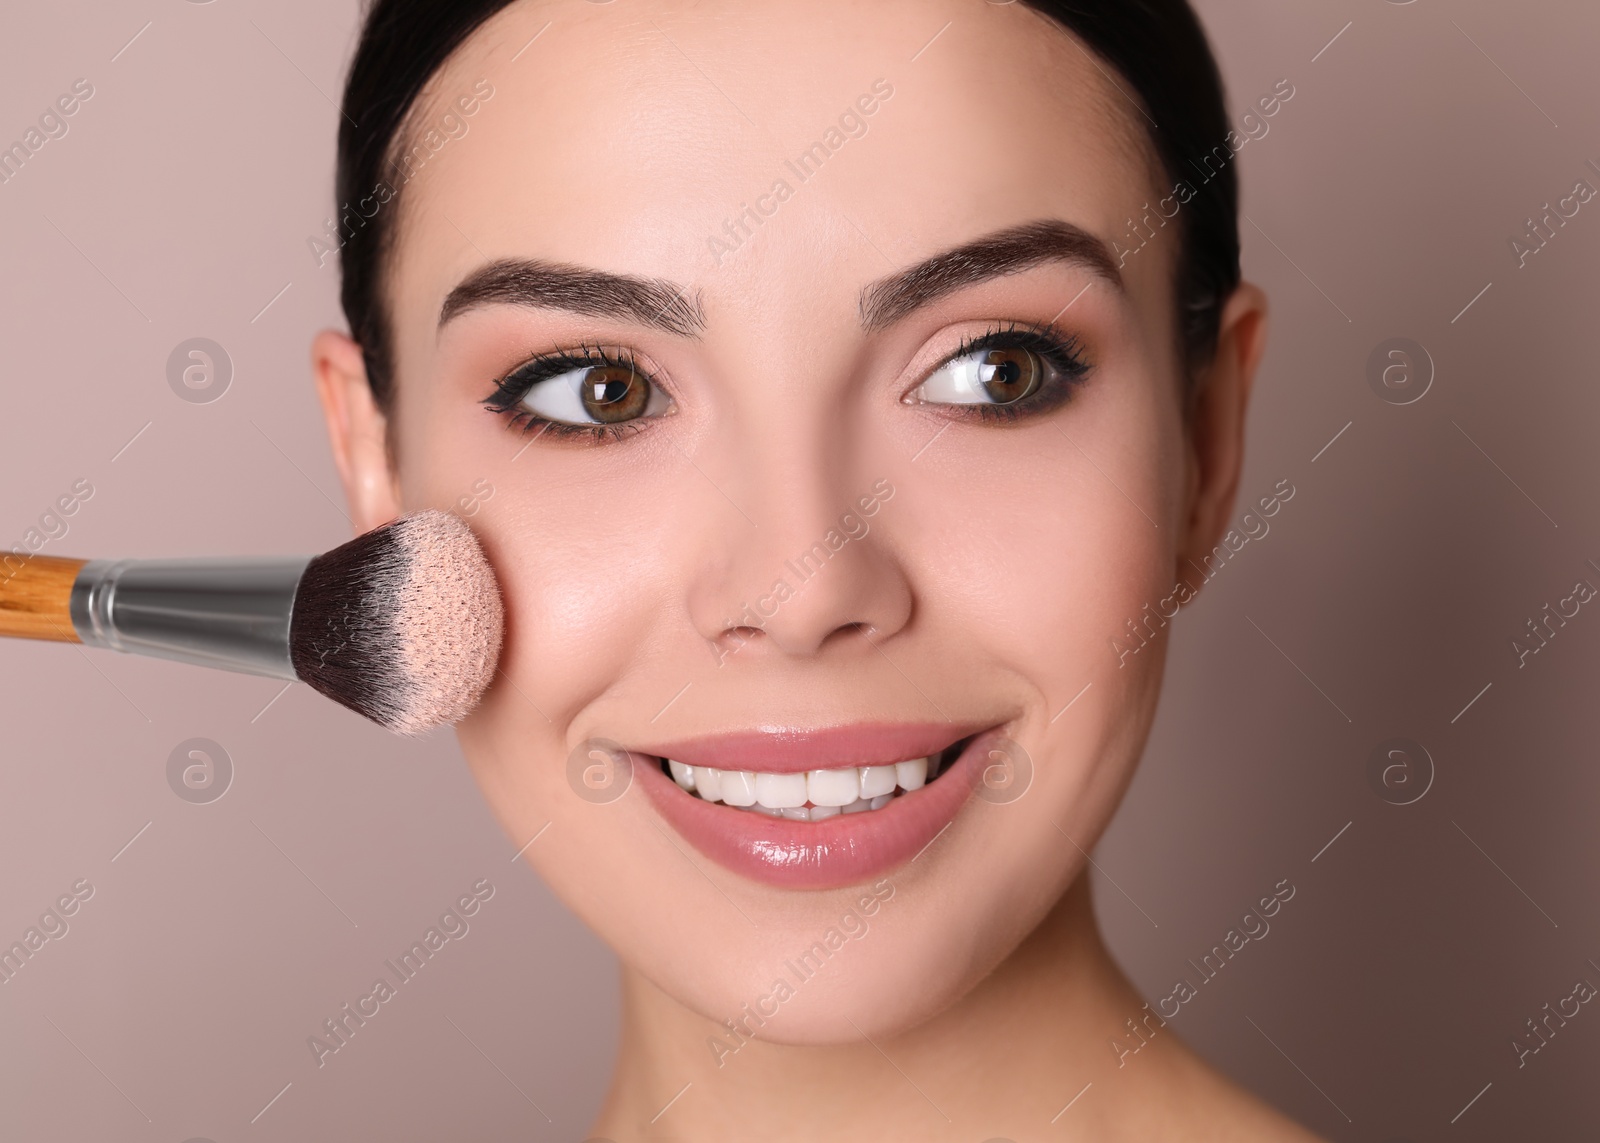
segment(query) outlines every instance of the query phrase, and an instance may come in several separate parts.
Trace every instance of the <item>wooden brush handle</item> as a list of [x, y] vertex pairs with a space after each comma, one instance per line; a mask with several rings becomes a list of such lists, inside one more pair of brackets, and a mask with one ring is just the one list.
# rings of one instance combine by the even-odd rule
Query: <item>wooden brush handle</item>
[[[17, 552], [0, 559], [0, 636], [59, 641], [81, 642], [70, 617], [70, 602], [73, 585], [84, 560], [41, 556], [24, 557]], [[25, 559], [19, 568], [15, 562]]]

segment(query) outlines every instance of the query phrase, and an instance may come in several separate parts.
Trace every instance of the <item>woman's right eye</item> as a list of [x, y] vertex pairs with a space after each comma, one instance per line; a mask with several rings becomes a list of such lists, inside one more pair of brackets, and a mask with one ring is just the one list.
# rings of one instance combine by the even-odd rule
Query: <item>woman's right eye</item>
[[640, 420], [666, 414], [673, 409], [670, 397], [630, 360], [599, 355], [589, 356], [564, 355], [534, 359], [505, 376], [485, 404], [524, 430], [541, 424], [546, 432], [560, 436], [583, 432], [596, 437], [619, 435], [619, 429]]

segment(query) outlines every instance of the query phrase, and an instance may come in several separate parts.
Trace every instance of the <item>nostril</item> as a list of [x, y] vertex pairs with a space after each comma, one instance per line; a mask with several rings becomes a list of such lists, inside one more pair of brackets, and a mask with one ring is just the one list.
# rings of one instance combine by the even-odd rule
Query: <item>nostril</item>
[[739, 625], [726, 627], [711, 643], [716, 655], [717, 665], [721, 666], [732, 656], [765, 632], [759, 627]]
[[725, 630], [718, 639], [719, 645], [725, 653], [732, 653], [765, 634], [763, 628], [751, 626], [733, 626]]

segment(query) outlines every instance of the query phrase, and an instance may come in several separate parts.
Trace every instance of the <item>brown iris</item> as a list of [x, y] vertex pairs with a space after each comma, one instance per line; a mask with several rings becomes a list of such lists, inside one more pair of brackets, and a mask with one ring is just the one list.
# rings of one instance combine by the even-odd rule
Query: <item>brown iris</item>
[[1022, 347], [997, 347], [981, 351], [978, 367], [978, 378], [992, 401], [997, 404], [1010, 404], [1032, 394], [1041, 384], [1045, 374], [1045, 365], [1036, 353]]
[[588, 367], [579, 383], [579, 394], [583, 410], [596, 420], [605, 423], [616, 423], [633, 419], [643, 414], [648, 403], [650, 393], [648, 381], [639, 373], [627, 365], [599, 365]]

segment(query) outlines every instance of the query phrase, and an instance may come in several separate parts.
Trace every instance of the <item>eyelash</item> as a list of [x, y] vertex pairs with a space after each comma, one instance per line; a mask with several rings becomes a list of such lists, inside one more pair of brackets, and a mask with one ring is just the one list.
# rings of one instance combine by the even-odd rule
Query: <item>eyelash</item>
[[511, 428], [526, 435], [538, 428], [536, 435], [560, 439], [588, 438], [598, 443], [606, 439], [620, 440], [644, 429], [646, 418], [606, 425], [569, 424], [543, 417], [529, 409], [517, 407], [522, 399], [539, 383], [575, 369], [590, 367], [618, 367], [635, 371], [651, 385], [657, 384], [646, 371], [640, 369], [630, 352], [616, 357], [598, 345], [580, 344], [577, 348], [539, 355], [518, 366], [496, 382], [496, 390], [481, 404], [507, 421]]
[[962, 404], [927, 403], [952, 411], [955, 416], [973, 416], [987, 422], [1008, 424], [1047, 413], [1063, 405], [1074, 393], [1091, 370], [1079, 339], [1053, 325], [1033, 326], [1009, 323], [972, 338], [964, 338], [956, 350], [942, 358], [929, 375], [963, 357], [987, 349], [1025, 349], [1038, 355], [1058, 375], [1045, 383], [1037, 393], [1011, 404], [966, 403]]
[[[1090, 370], [1078, 339], [1052, 325], [1034, 327], [1012, 323], [963, 340], [955, 351], [941, 359], [930, 374], [961, 358], [987, 349], [1022, 349], [1035, 353], [1055, 370], [1057, 376], [1033, 395], [1011, 404], [914, 402], [952, 410], [956, 416], [973, 416], [991, 423], [1009, 423], [1048, 412], [1066, 403]], [[568, 371], [588, 367], [618, 367], [636, 371], [651, 385], [657, 384], [645, 371], [639, 369], [631, 353], [616, 356], [597, 345], [580, 344], [577, 348], [538, 355], [513, 369], [497, 381], [495, 391], [481, 404], [507, 421], [509, 427], [526, 435], [532, 432], [558, 439], [620, 440], [644, 429], [647, 417], [606, 425], [569, 424], [546, 418], [518, 405], [535, 385]]]

